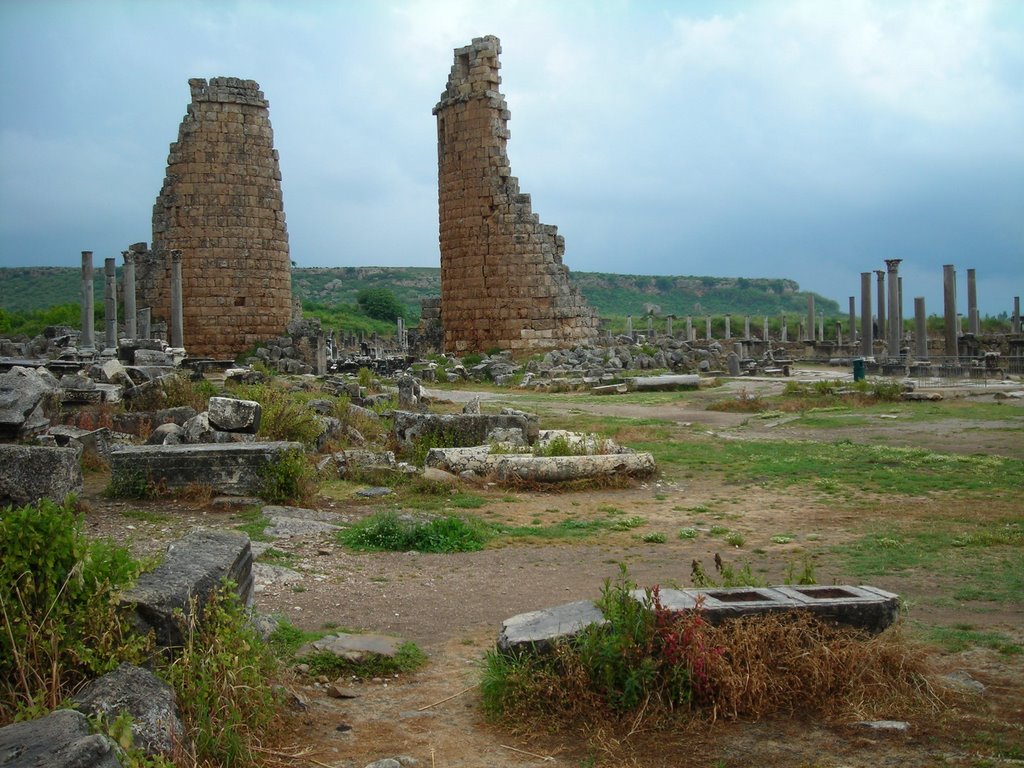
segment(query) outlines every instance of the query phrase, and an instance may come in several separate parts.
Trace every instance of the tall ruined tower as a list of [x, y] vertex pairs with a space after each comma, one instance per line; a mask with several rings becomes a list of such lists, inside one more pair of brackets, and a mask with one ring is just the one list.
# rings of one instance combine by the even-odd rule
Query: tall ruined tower
[[518, 180], [512, 176], [506, 152], [509, 112], [499, 89], [500, 41], [494, 36], [473, 39], [472, 45], [457, 49], [446, 89], [433, 111], [437, 118], [438, 136], [440, 241], [442, 294], [441, 309], [445, 351], [463, 353], [498, 347], [515, 351], [563, 346], [597, 338], [598, 317], [568, 280], [568, 270], [562, 263], [564, 239], [553, 225], [541, 224], [531, 207], [530, 195], [519, 192]]
[[178, 140], [171, 144], [164, 183], [153, 209], [153, 250], [139, 263], [140, 306], [151, 306], [155, 318], [170, 320], [170, 250], [181, 249], [184, 316], [184, 345], [190, 355], [230, 356], [246, 350], [259, 341], [282, 334], [291, 317], [290, 259], [277, 153], [274, 149], [267, 101], [255, 81], [232, 78], [190, 79], [191, 101], [179, 129]]

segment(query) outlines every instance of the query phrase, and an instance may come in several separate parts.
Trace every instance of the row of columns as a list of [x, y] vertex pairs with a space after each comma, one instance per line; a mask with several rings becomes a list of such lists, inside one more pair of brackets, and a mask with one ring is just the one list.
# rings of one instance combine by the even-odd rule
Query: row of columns
[[[873, 342], [875, 338], [886, 339], [890, 356], [900, 356], [904, 323], [903, 312], [903, 291], [902, 278], [897, 274], [901, 259], [886, 259], [886, 271], [874, 270], [877, 277], [877, 337], [872, 331], [871, 272], [861, 272], [861, 355], [867, 357], [873, 355]], [[956, 275], [954, 265], [943, 265], [944, 341], [944, 355], [952, 358], [958, 357], [958, 343], [961, 332], [961, 323], [956, 304]], [[921, 359], [928, 358], [925, 297], [915, 297], [915, 356]], [[968, 332], [976, 336], [980, 334], [980, 315], [977, 304], [976, 269], [967, 269]], [[1014, 300], [1013, 333], [1021, 334], [1020, 299], [1018, 295]], [[854, 327], [855, 296], [849, 298], [850, 328]]]
[[[80, 308], [81, 330], [78, 346], [79, 352], [92, 353], [96, 351], [94, 320], [94, 272], [92, 251], [81, 251], [81, 291]], [[143, 328], [139, 329], [139, 313], [136, 309], [135, 254], [130, 251], [123, 251], [124, 265], [122, 280], [122, 289], [125, 319], [125, 334], [127, 339], [149, 338], [149, 307], [143, 309]], [[104, 260], [104, 310], [105, 322], [104, 355], [116, 355], [118, 343], [117, 336], [118, 323], [117, 316], [116, 260], [112, 256]], [[171, 260], [171, 305], [170, 346], [173, 350], [183, 352], [183, 305], [181, 263], [181, 250], [172, 250], [170, 254]]]

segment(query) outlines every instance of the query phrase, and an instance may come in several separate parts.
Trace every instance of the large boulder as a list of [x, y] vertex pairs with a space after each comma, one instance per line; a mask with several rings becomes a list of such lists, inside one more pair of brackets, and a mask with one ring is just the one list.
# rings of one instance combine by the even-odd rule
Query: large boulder
[[83, 482], [80, 461], [80, 448], [0, 444], [0, 506], [7, 505], [19, 506], [33, 503], [42, 498], [49, 498], [60, 502], [70, 493], [78, 494], [82, 492]]
[[134, 607], [136, 625], [143, 633], [152, 630], [159, 646], [178, 647], [184, 643], [183, 627], [193, 616], [194, 609], [200, 618], [206, 602], [225, 580], [233, 582], [240, 600], [246, 605], [251, 605], [253, 592], [252, 553], [249, 538], [244, 534], [232, 531], [197, 530], [170, 544], [167, 549], [164, 560], [156, 569], [142, 574], [134, 587], [122, 595], [122, 603]]
[[115, 743], [104, 735], [92, 733], [87, 718], [79, 712], [71, 710], [58, 710], [44, 717], [29, 721], [19, 722], [0, 728], [0, 768], [121, 768]]
[[132, 718], [131, 728], [134, 746], [153, 756], [162, 755], [171, 758], [187, 737], [174, 690], [166, 683], [149, 671], [123, 662], [117, 669], [89, 683], [73, 697], [74, 708], [86, 715], [100, 715], [110, 721], [126, 711]]
[[0, 374], [0, 440], [12, 440], [30, 436], [43, 431], [49, 426], [48, 410], [57, 405], [60, 387], [56, 379], [45, 369], [36, 370], [15, 366], [8, 372]]

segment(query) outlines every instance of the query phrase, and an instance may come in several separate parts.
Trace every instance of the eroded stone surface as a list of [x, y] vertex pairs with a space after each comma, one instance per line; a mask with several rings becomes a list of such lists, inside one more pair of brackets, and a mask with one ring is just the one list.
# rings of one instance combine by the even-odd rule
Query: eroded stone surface
[[394, 658], [403, 642], [401, 638], [376, 634], [359, 634], [337, 633], [306, 644], [297, 653], [298, 657], [306, 656], [314, 653], [330, 653], [351, 661], [358, 662], [370, 655], [376, 655]]
[[222, 397], [210, 397], [208, 404], [209, 423], [216, 429], [228, 432], [241, 432], [255, 435], [259, 431], [262, 409], [260, 403], [253, 401]]
[[122, 595], [122, 603], [134, 607], [136, 623], [143, 632], [153, 630], [158, 644], [162, 646], [175, 647], [183, 644], [182, 620], [173, 615], [179, 609], [187, 622], [194, 608], [200, 611], [209, 597], [226, 580], [233, 582], [240, 600], [247, 605], [251, 604], [253, 591], [252, 554], [248, 537], [242, 533], [230, 531], [196, 530], [169, 545], [163, 561], [156, 569], [142, 574], [134, 587]]
[[72, 447], [29, 446], [3, 443], [0, 447], [0, 505], [24, 505], [48, 498], [61, 503], [68, 494], [81, 494], [83, 487], [83, 480], [80, 463], [80, 449]]
[[0, 766], [7, 768], [121, 768], [114, 742], [106, 736], [91, 733], [91, 729], [85, 716], [75, 710], [59, 710], [38, 719], [16, 723], [0, 728]]
[[528, 651], [533, 652], [545, 652], [551, 649], [555, 642], [573, 636], [587, 626], [606, 623], [603, 614], [591, 601], [578, 601], [551, 608], [520, 614], [505, 620], [498, 638], [497, 647], [504, 652]]

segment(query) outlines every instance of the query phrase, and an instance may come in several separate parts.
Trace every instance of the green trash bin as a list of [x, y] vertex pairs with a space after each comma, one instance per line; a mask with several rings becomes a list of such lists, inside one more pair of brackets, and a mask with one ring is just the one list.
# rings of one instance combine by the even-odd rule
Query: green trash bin
[[855, 358], [852, 360], [853, 372], [853, 378], [855, 382], [865, 380], [865, 358]]

